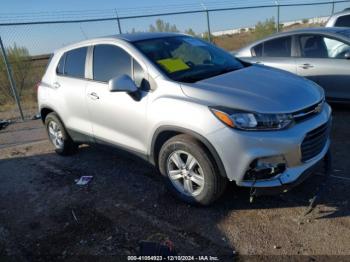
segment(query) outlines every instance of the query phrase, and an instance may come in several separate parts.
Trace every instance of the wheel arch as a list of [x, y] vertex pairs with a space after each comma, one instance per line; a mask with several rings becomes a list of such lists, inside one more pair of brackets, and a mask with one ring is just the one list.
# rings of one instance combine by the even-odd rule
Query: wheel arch
[[40, 111], [40, 116], [43, 123], [44, 123], [47, 116], [49, 114], [53, 112], [55, 112], [57, 114], [52, 108], [45, 106], [41, 108]]
[[52, 108], [48, 106], [43, 106], [40, 110], [40, 114], [42, 122], [45, 123], [45, 120], [48, 114], [53, 113], [55, 113], [56, 114], [58, 118], [61, 122], [63, 125], [65, 129], [66, 127], [59, 114]]
[[222, 162], [216, 150], [212, 144], [204, 137], [196, 132], [185, 128], [174, 126], [160, 126], [154, 133], [152, 139], [149, 160], [153, 165], [158, 165], [158, 156], [161, 148], [164, 143], [169, 139], [177, 135], [181, 134], [185, 134], [190, 136], [194, 138], [200, 142], [208, 152], [212, 158], [221, 176], [227, 178], [226, 171]]

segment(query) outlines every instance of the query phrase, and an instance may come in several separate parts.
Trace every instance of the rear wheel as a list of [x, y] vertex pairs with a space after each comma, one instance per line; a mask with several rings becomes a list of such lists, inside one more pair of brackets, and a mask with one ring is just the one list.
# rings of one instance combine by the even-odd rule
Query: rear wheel
[[160, 151], [159, 156], [159, 167], [160, 171], [167, 179], [168, 184], [175, 195], [184, 201], [191, 204], [208, 205], [217, 199], [223, 193], [227, 183], [227, 180], [218, 174], [215, 164], [212, 160], [210, 155], [200, 142], [186, 135], [178, 135], [165, 142]]
[[69, 135], [64, 127], [64, 126], [58, 117], [56, 113], [52, 113], [48, 114], [45, 119], [45, 124], [48, 135], [51, 142], [54, 145], [56, 153], [60, 155], [69, 155], [75, 152], [76, 152], [78, 146], [73, 141]]

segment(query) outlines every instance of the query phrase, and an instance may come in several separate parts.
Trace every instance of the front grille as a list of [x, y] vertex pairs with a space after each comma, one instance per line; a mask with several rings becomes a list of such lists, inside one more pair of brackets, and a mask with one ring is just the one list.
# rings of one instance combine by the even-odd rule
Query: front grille
[[300, 122], [304, 120], [306, 120], [320, 113], [324, 104], [324, 100], [321, 101], [313, 105], [298, 111], [293, 113], [292, 115], [295, 122]]
[[330, 130], [330, 125], [331, 124], [327, 123], [319, 127], [309, 132], [308, 132], [301, 145], [302, 161], [305, 162], [315, 157], [316, 156], [321, 153], [327, 142], [329, 136]]

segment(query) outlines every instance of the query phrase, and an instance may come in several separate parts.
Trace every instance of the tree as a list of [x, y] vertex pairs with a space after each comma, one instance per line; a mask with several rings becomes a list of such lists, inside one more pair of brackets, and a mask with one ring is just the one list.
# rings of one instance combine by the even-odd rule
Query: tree
[[149, 28], [149, 32], [179, 32], [179, 31], [176, 26], [177, 25], [171, 25], [171, 24], [160, 19], [157, 19], [155, 23], [155, 25], [150, 25]]
[[[207, 41], [209, 41], [209, 33], [206, 31], [201, 34], [201, 38]], [[211, 33], [210, 37], [213, 38], [213, 36]]]
[[256, 39], [260, 39], [272, 34], [276, 32], [276, 25], [274, 17], [267, 19], [263, 22], [258, 22], [255, 27], [255, 31], [254, 29]]
[[196, 33], [192, 30], [194, 29], [190, 28], [186, 30], [185, 29], [185, 33], [189, 35], [196, 36]]
[[303, 19], [302, 22], [304, 24], [308, 24], [309, 23], [309, 19]]
[[[29, 52], [27, 48], [23, 47], [18, 47], [15, 42], [13, 46], [6, 49], [6, 53], [12, 69], [13, 76], [19, 96], [21, 96], [23, 90], [26, 86], [26, 83], [30, 75], [31, 66], [31, 62]], [[1, 57], [0, 66], [0, 88], [1, 92], [0, 99], [0, 104], [3, 104], [13, 99], [7, 74], [6, 68], [4, 62], [3, 57]]]

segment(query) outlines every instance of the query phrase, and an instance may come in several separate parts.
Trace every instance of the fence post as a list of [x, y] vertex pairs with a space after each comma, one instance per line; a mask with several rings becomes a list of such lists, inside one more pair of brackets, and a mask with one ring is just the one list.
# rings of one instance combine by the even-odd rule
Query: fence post
[[119, 17], [116, 9], [115, 8], [116, 17], [118, 26], [119, 34], [122, 34], [121, 25]]
[[208, 33], [208, 38], [209, 42], [213, 42], [211, 40], [211, 36], [210, 21], [209, 12], [206, 8], [207, 25]]
[[205, 6], [203, 2], [200, 3], [204, 10], [205, 10], [206, 14], [207, 25], [208, 35], [208, 41], [211, 42], [212, 42], [211, 40], [211, 36], [210, 21], [209, 12], [206, 6]]
[[16, 88], [15, 82], [13, 78], [13, 75], [10, 63], [9, 62], [7, 56], [6, 51], [3, 44], [1, 37], [0, 38], [0, 44], [2, 53], [6, 68], [10, 84], [12, 92], [16, 102], [17, 106], [19, 110], [22, 121], [24, 121], [24, 117], [23, 112], [21, 107], [20, 102]]
[[275, 1], [277, 8], [277, 19], [276, 23], [277, 23], [276, 27], [276, 31], [279, 32], [280, 30], [280, 6], [278, 1], [277, 0]]
[[333, 0], [332, 5], [332, 13], [331, 14], [333, 15], [335, 11], [335, 1]]

